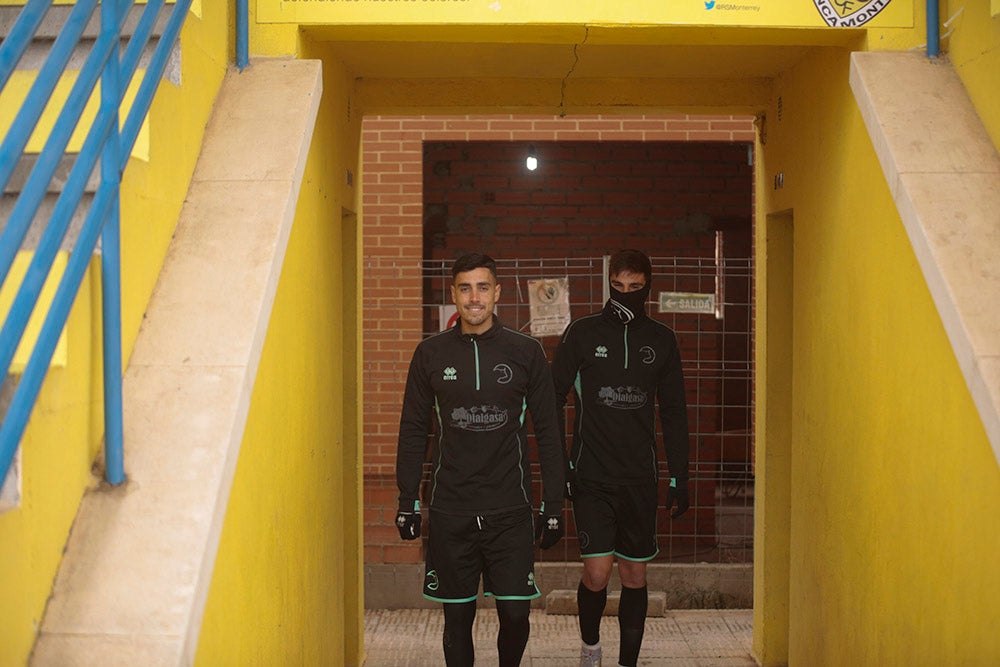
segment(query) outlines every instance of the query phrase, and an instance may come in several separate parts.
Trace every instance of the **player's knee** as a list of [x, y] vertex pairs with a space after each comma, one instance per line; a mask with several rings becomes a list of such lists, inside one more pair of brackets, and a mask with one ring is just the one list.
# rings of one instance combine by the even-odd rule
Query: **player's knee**
[[619, 563], [619, 575], [623, 586], [635, 589], [646, 586], [646, 563], [633, 562], [622, 560]]
[[476, 603], [474, 601], [465, 603], [449, 603], [443, 605], [444, 613], [444, 632], [446, 639], [458, 637], [471, 632], [476, 614]]
[[502, 626], [515, 627], [523, 626], [529, 624], [530, 610], [530, 602], [527, 600], [497, 600], [497, 609], [500, 622]]
[[609, 557], [606, 563], [601, 560], [592, 559], [584, 561], [584, 568], [582, 580], [585, 586], [592, 591], [598, 591], [606, 588], [609, 582], [613, 563]]

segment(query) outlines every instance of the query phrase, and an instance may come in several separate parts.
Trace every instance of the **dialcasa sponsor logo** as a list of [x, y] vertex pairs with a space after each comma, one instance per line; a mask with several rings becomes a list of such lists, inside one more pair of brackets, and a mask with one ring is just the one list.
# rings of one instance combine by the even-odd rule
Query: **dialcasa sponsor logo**
[[602, 358], [607, 358], [608, 347], [602, 345], [598, 345], [595, 350], [595, 357]]
[[503, 427], [508, 421], [507, 411], [496, 406], [483, 405], [469, 408], [459, 407], [452, 410], [451, 417], [452, 427], [470, 431], [491, 431]]
[[891, 0], [813, 0], [816, 7], [824, 21], [831, 27], [857, 27], [865, 24], [874, 18], [884, 9], [888, 6]]
[[613, 388], [605, 386], [600, 389], [598, 395], [598, 402], [603, 405], [618, 409], [636, 409], [645, 405], [647, 400], [647, 394], [638, 387], [629, 386]]
[[457, 370], [453, 367], [446, 367], [443, 372], [443, 380], [448, 381], [452, 381], [457, 380]]

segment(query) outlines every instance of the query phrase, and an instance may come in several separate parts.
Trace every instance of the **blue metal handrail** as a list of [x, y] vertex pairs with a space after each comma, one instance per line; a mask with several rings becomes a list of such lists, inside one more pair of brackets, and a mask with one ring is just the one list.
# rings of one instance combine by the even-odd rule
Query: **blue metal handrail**
[[[124, 124], [119, 132], [118, 111], [165, 1], [149, 0], [123, 53], [119, 54], [124, 18], [133, 5], [132, 0], [103, 0], [100, 5], [101, 25], [99, 33], [13, 209], [0, 238], [0, 281], [6, 280], [18, 252], [87, 101], [100, 79], [101, 103], [38, 244], [0, 331], [0, 368], [7, 377], [14, 356], [39, 297], [99, 157], [102, 176], [41, 329], [0, 428], [0, 481], [6, 476], [35, 403], [56, 346], [100, 236], [102, 248], [103, 329], [106, 479], [114, 485], [124, 481], [121, 384], [122, 370], [120, 295], [120, 186], [122, 174], [192, 1], [176, 0]], [[23, 155], [26, 145], [97, 5], [97, 0], [77, 0], [0, 146], [0, 188], [5, 187]], [[28, 0], [0, 47], [0, 86], [5, 84], [36, 33], [53, 0]]]
[[249, 0], [236, 0], [236, 65], [241, 73], [249, 63]]

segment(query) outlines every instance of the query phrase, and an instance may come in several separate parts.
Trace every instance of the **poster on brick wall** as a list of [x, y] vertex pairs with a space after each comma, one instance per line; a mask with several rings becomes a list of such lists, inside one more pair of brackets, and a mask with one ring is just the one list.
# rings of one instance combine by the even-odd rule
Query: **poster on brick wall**
[[555, 279], [539, 279], [527, 281], [530, 311], [530, 327], [531, 335], [535, 337], [554, 336], [561, 335], [570, 322], [570, 309], [568, 291], [568, 278], [557, 278]]
[[417, 25], [507, 26], [555, 24], [559, 25], [650, 26], [861, 27], [913, 27], [913, 3], [905, 0], [690, 0], [686, 2], [666, 2], [662, 0], [634, 0], [630, 2], [607, 2], [603, 0], [434, 0], [257, 0], [257, 21], [263, 23], [305, 23], [320, 25], [350, 26], [380, 24], [400, 26]]

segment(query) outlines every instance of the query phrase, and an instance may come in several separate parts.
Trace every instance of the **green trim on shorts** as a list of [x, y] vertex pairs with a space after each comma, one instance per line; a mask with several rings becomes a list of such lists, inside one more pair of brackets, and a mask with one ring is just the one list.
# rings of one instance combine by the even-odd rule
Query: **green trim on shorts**
[[658, 554], [660, 550], [657, 548], [656, 552], [652, 555], [648, 557], [640, 558], [629, 557], [618, 552], [613, 552], [619, 558], [633, 562], [647, 562], [653, 560]]
[[479, 594], [473, 596], [459, 599], [453, 599], [434, 597], [427, 594], [423, 592], [423, 597], [429, 600], [442, 603], [464, 603], [476, 600]]
[[613, 550], [608, 552], [589, 554], [581, 554], [581, 559], [608, 556], [614, 555], [615, 553]]
[[484, 597], [492, 597], [496, 600], [531, 600], [542, 596], [536, 585], [536, 589], [534, 595], [518, 596], [505, 596], [495, 595], [490, 592], [484, 592]]

